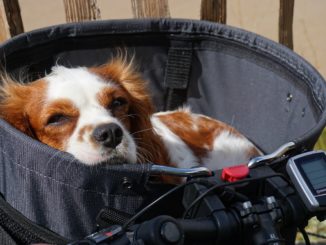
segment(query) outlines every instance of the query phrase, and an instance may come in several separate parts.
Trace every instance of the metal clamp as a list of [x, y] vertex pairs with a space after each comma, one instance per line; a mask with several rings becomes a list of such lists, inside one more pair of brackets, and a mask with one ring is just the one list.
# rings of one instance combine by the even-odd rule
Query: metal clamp
[[249, 168], [253, 168], [263, 164], [268, 164], [272, 161], [278, 159], [282, 157], [291, 150], [295, 148], [296, 146], [297, 145], [293, 142], [288, 142], [280, 147], [275, 151], [267, 155], [255, 157], [249, 161], [248, 166]]

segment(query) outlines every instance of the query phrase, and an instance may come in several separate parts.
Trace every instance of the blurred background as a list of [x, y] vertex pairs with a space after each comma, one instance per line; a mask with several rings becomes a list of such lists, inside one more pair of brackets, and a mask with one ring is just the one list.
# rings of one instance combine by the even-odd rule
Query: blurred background
[[[326, 78], [326, 30], [325, 26], [326, 20], [326, 0], [295, 0], [293, 24], [293, 35], [294, 51], [301, 55], [306, 59]], [[280, 1], [274, 0], [227, 0], [227, 24], [245, 29], [259, 34], [278, 42], [278, 24]], [[66, 22], [64, 7], [64, 2], [61, 0], [19, 0], [23, 22], [24, 30], [28, 31], [46, 26], [64, 23]], [[101, 19], [110, 19], [133, 18], [131, 1], [127, 0], [97, 0], [97, 4], [100, 10]], [[174, 18], [181, 18], [200, 19], [200, 0], [169, 0], [170, 15]]]
[[[326, 0], [295, 0], [293, 18], [293, 50], [307, 60], [326, 78]], [[245, 29], [251, 31], [278, 42], [279, 40], [279, 26], [280, 6], [281, 0], [227, 0], [226, 17], [227, 24]], [[23, 30], [28, 31], [39, 28], [67, 22], [65, 8], [68, 0], [19, 0]], [[132, 1], [126, 0], [93, 0], [97, 7], [96, 19], [116, 19], [133, 18], [132, 2], [137, 2], [136, 0]], [[201, 19], [201, 0], [168, 0], [169, 16], [174, 18]], [[321, 223], [314, 219], [310, 223], [310, 231], [326, 235], [326, 222]], [[315, 148], [326, 150], [326, 130], [323, 134]], [[326, 244], [325, 240], [318, 239], [319, 244]], [[4, 40], [10, 36], [8, 35], [1, 38]], [[312, 242], [317, 239], [311, 238]], [[298, 237], [298, 242], [302, 239]]]

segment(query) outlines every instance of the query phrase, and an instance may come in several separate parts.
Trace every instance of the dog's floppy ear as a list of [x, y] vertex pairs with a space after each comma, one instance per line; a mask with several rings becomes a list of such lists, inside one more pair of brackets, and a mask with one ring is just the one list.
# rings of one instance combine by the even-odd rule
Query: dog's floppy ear
[[27, 111], [27, 107], [31, 105], [31, 91], [32, 91], [28, 85], [25, 85], [12, 80], [12, 79], [7, 76], [1, 76], [0, 95], [0, 117], [5, 120], [13, 126], [24, 133], [30, 136], [34, 136], [30, 126]]

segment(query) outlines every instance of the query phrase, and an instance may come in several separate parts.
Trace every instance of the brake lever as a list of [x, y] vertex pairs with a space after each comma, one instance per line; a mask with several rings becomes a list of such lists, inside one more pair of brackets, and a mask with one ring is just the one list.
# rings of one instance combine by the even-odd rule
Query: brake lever
[[159, 165], [152, 165], [150, 171], [150, 175], [168, 175], [182, 177], [208, 177], [213, 175], [213, 172], [209, 169], [205, 167], [185, 168], [177, 168]]
[[254, 168], [264, 164], [265, 165], [270, 165], [270, 163], [274, 160], [278, 159], [282, 157], [287, 153], [296, 147], [296, 144], [293, 142], [289, 142], [279, 147], [278, 149], [271, 153], [266, 155], [256, 157], [250, 160], [248, 164], [247, 164], [249, 168]]

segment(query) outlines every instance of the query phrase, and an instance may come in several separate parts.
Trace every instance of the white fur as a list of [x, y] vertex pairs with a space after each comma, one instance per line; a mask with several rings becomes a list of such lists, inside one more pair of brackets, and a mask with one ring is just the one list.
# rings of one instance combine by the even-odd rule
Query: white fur
[[199, 161], [188, 146], [175, 134], [163, 123], [159, 119], [156, 115], [161, 115], [164, 113], [158, 113], [153, 115], [151, 119], [152, 124], [155, 131], [158, 135], [160, 135], [167, 150], [169, 154], [171, 162], [177, 165], [177, 167], [184, 168], [189, 168], [198, 165]]
[[209, 168], [213, 170], [222, 168], [226, 166], [230, 166], [235, 165], [246, 163], [250, 160], [249, 157], [249, 151], [254, 148], [253, 144], [246, 139], [246, 138], [235, 135], [228, 131], [223, 131], [215, 138], [214, 142], [213, 149], [203, 161], [204, 166]]
[[[194, 116], [194, 115], [198, 115], [200, 114], [196, 114], [191, 112], [191, 108], [188, 106], [184, 106], [177, 108], [178, 109], [172, 111], [168, 110], [169, 111], [163, 111], [157, 112], [156, 111], [155, 116], [166, 115], [172, 114], [176, 112], [184, 112], [190, 114]], [[201, 116], [203, 116], [202, 114]]]
[[[66, 151], [72, 154], [78, 159], [85, 164], [92, 165], [118, 157], [124, 157], [129, 162], [135, 163], [137, 159], [136, 155], [136, 145], [129, 133], [117, 119], [111, 115], [111, 113], [100, 105], [97, 96], [104, 88], [117, 86], [115, 84], [105, 81], [100, 77], [90, 72], [85, 68], [66, 68], [61, 66], [53, 67], [53, 72], [44, 79], [48, 82], [47, 99], [48, 103], [68, 98], [79, 111], [79, 119], [72, 135], [65, 144]], [[114, 149], [98, 146], [91, 144], [91, 132], [86, 131], [82, 141], [78, 140], [80, 130], [86, 125], [90, 125], [94, 127], [104, 123], [116, 123], [123, 129], [123, 138], [121, 143]]]

